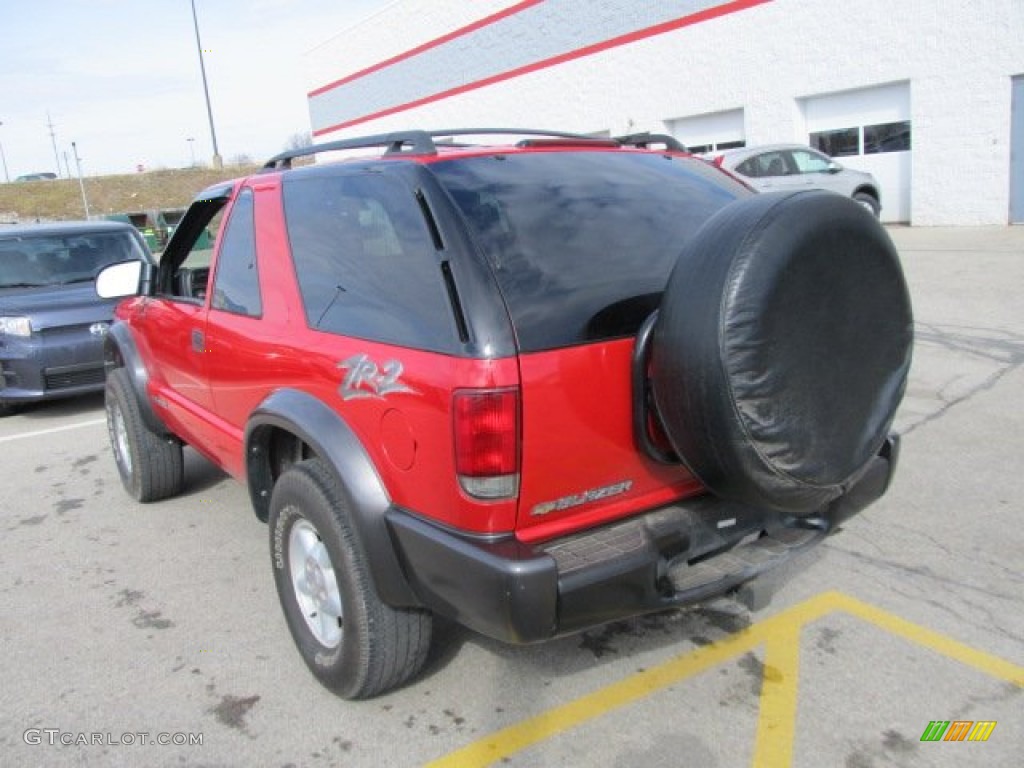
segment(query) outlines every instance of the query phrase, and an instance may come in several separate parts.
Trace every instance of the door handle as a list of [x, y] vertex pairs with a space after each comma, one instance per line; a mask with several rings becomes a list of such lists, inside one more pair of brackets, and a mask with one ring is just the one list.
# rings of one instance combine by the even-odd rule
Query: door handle
[[201, 330], [193, 329], [191, 333], [191, 343], [193, 351], [201, 353], [205, 351], [205, 338], [203, 333]]

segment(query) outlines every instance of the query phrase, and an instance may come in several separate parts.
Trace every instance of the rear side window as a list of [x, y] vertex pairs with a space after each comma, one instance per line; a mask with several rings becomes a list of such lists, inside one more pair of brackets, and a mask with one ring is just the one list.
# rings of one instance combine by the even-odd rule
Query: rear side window
[[641, 153], [581, 151], [522, 153], [441, 161], [430, 166], [459, 207], [490, 263], [505, 298], [521, 351], [532, 352], [635, 334], [646, 317], [657, 308], [670, 272], [686, 240], [715, 212], [734, 199], [751, 193], [744, 186], [702, 160]]
[[319, 330], [420, 349], [449, 352], [456, 348], [458, 337], [433, 240], [413, 191], [397, 178], [378, 173], [313, 171], [293, 173], [284, 183], [284, 203], [289, 240], [308, 325]]

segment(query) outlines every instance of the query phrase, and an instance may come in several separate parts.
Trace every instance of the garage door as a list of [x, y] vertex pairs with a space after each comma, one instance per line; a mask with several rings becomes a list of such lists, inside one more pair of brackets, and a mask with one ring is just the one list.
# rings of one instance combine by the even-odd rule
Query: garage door
[[681, 118], [667, 121], [668, 131], [692, 152], [700, 153], [745, 146], [744, 113], [742, 109], [736, 109]]
[[1024, 223], [1024, 76], [1012, 78], [1011, 158], [1010, 218], [1011, 223]]
[[881, 188], [882, 206], [882, 221], [901, 222], [910, 221], [910, 202], [912, 155], [909, 83], [905, 82], [870, 88], [805, 98], [800, 101], [809, 143], [836, 158], [846, 166], [874, 174]]

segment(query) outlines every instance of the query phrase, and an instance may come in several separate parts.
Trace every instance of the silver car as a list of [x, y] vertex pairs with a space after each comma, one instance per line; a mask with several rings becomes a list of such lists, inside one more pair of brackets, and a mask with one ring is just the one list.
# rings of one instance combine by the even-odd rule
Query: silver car
[[846, 168], [828, 156], [807, 146], [794, 144], [777, 144], [738, 148], [704, 155], [706, 159], [738, 176], [759, 191], [795, 190], [802, 188], [821, 188], [849, 196], [869, 210], [877, 217], [882, 209], [878, 182], [872, 174]]

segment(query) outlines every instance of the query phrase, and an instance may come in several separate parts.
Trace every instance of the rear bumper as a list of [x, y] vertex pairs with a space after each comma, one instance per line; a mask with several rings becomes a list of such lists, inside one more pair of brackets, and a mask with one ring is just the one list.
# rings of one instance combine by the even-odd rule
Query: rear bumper
[[856, 484], [819, 514], [798, 518], [719, 500], [709, 496], [686, 500], [601, 528], [537, 545], [524, 544], [513, 537], [491, 540], [463, 536], [392, 507], [386, 519], [408, 582], [424, 606], [492, 638], [514, 643], [536, 642], [630, 616], [695, 603], [731, 590], [811, 546], [886, 492], [898, 462], [899, 438], [893, 434]]

